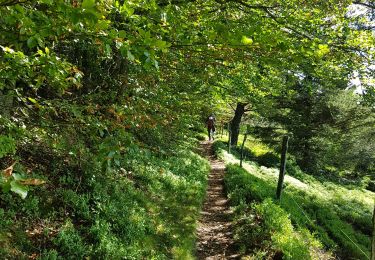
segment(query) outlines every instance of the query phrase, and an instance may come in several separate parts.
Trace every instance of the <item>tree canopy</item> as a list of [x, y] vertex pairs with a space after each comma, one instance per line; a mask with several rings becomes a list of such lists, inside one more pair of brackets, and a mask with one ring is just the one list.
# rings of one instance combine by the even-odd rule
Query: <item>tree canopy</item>
[[375, 7], [372, 1], [360, 0], [299, 1], [293, 0], [134, 0], [130, 1], [110, 0], [0, 0], [0, 169], [6, 169], [0, 183], [4, 191], [13, 191], [25, 199], [28, 190], [45, 183], [47, 169], [56, 168], [57, 173], [66, 172], [65, 166], [81, 174], [75, 181], [91, 180], [91, 173], [98, 169], [108, 174], [130, 166], [120, 158], [132, 157], [139, 147], [162, 157], [171, 156], [204, 126], [204, 117], [213, 112], [218, 114], [218, 124], [225, 125], [231, 120], [232, 144], [237, 143], [242, 117], [246, 114], [245, 124], [251, 124], [254, 135], [266, 139], [288, 133], [291, 137], [291, 153], [302, 169], [316, 175], [321, 173], [338, 177], [366, 178], [367, 182], [374, 181], [374, 121], [375, 98], [374, 29]]

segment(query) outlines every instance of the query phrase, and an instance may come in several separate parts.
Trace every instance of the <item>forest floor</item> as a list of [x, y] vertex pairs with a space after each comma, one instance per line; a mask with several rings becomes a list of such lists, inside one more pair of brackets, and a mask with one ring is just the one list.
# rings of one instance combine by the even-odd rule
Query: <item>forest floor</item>
[[206, 196], [197, 229], [197, 248], [196, 253], [197, 259], [239, 259], [240, 255], [236, 251], [232, 235], [231, 211], [229, 205], [224, 189], [224, 182], [225, 166], [224, 162], [217, 159], [213, 153], [212, 146], [212, 142], [203, 141], [200, 148], [202, 156], [204, 156], [210, 161], [211, 169], [208, 179], [208, 184]]

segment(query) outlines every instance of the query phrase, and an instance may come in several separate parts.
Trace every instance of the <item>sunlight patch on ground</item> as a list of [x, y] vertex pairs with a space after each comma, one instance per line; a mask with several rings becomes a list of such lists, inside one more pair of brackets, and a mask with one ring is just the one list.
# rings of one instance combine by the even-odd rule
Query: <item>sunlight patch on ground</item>
[[[318, 199], [327, 203], [340, 204], [344, 201], [347, 203], [347, 207], [351, 207], [353, 212], [357, 210], [355, 205], [360, 204], [369, 212], [373, 212], [375, 193], [364, 189], [351, 189], [329, 182], [320, 182], [316, 180], [307, 179], [306, 183], [298, 179], [285, 174], [284, 181], [286, 185], [285, 189], [294, 189], [303, 191], [318, 198]], [[254, 162], [243, 162], [243, 168], [247, 170], [251, 174], [266, 181], [274, 183], [276, 189], [279, 173], [279, 169], [275, 168], [270, 168], [263, 166], [259, 166]], [[239, 164], [241, 161], [231, 154], [224, 150], [222, 150], [222, 156], [226, 163]]]
[[[279, 174], [279, 170], [275, 168], [270, 168], [263, 166], [257, 166], [253, 163], [243, 162], [243, 166], [247, 171], [255, 176], [265, 180], [271, 181], [271, 180], [275, 181], [276, 184], [278, 179]], [[308, 185], [295, 178], [291, 176], [286, 175], [284, 178], [285, 183], [291, 185], [296, 188], [300, 189], [304, 189], [304, 190], [308, 188]], [[224, 161], [225, 159], [226, 163], [230, 163], [239, 164], [240, 160], [236, 159], [233, 155], [225, 151], [223, 151]]]

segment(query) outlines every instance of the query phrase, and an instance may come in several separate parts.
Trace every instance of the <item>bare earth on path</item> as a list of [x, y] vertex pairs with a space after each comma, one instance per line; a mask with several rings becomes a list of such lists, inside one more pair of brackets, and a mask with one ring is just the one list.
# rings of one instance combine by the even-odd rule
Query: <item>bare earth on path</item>
[[208, 185], [206, 197], [202, 210], [197, 230], [197, 251], [196, 253], [197, 259], [240, 259], [240, 255], [236, 253], [236, 249], [233, 242], [231, 222], [231, 211], [228, 204], [228, 200], [224, 191], [224, 182], [225, 164], [221, 161], [216, 159], [213, 155], [211, 142], [206, 141], [201, 143], [202, 154], [210, 161], [211, 169], [208, 180]]

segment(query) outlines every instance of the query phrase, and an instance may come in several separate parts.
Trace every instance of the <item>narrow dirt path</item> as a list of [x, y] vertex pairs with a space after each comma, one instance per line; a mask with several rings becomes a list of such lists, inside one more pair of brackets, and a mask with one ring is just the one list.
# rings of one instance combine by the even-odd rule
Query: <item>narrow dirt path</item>
[[207, 192], [197, 230], [197, 259], [238, 259], [241, 257], [236, 253], [236, 249], [233, 242], [231, 223], [231, 212], [228, 204], [228, 200], [224, 191], [224, 182], [225, 164], [221, 161], [216, 159], [213, 154], [211, 142], [206, 141], [201, 143], [201, 148], [202, 154], [210, 161], [211, 167], [211, 171], [209, 175]]

